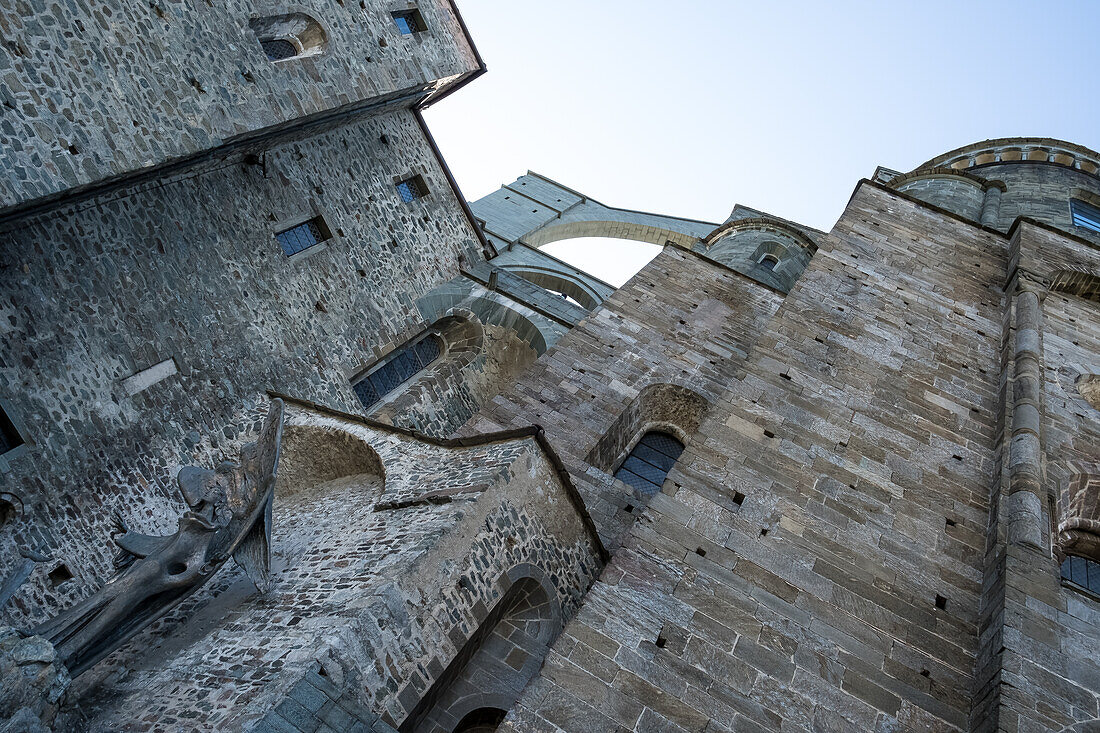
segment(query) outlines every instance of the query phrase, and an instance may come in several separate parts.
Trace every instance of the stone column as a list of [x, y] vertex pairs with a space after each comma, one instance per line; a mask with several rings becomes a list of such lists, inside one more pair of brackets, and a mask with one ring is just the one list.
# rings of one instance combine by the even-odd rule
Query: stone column
[[1012, 432], [1009, 454], [1009, 493], [1005, 503], [1009, 544], [1026, 546], [1043, 549], [1042, 494], [1040, 427], [1040, 406], [1042, 378], [1040, 342], [1042, 315], [1039, 295], [1029, 283], [1020, 282], [1015, 297], [1015, 347], [1013, 355], [1014, 370], [1011, 395], [1013, 404]]
[[1002, 191], [998, 185], [989, 185], [984, 192], [984, 197], [980, 217], [980, 223], [984, 226], [995, 228], [999, 218], [999, 209]]

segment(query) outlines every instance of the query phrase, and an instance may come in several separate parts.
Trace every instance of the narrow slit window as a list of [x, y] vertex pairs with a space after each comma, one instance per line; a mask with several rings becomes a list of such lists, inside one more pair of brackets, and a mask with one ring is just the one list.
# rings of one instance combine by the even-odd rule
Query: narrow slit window
[[439, 358], [442, 352], [442, 343], [438, 336], [431, 334], [426, 337], [400, 348], [392, 354], [381, 364], [353, 383], [352, 388], [364, 408], [370, 408], [384, 397], [409, 380]]
[[410, 9], [408, 10], [391, 12], [395, 23], [403, 35], [410, 35], [426, 31], [427, 27], [422, 15], [418, 9]]
[[649, 431], [642, 437], [613, 476], [638, 490], [645, 495], [654, 495], [660, 491], [666, 477], [684, 450], [684, 445], [673, 435], [659, 431]]
[[396, 187], [403, 202], [407, 203], [419, 198], [426, 196], [428, 192], [427, 187], [421, 175], [416, 175], [396, 183]]
[[762, 257], [759, 262], [760, 266], [770, 271], [774, 271], [775, 267], [779, 264], [779, 260], [774, 255], [768, 254]]
[[315, 217], [307, 221], [275, 234], [276, 239], [287, 256], [292, 256], [324, 241], [331, 237], [328, 229], [321, 217]]
[[1083, 557], [1068, 555], [1061, 566], [1061, 577], [1068, 582], [1096, 593], [1100, 594], [1100, 563]]
[[1071, 209], [1073, 224], [1090, 230], [1096, 232], [1100, 232], [1100, 209], [1077, 199], [1071, 199]]
[[0, 408], [0, 455], [7, 453], [23, 445], [25, 441], [22, 438], [12, 422], [4, 411]]

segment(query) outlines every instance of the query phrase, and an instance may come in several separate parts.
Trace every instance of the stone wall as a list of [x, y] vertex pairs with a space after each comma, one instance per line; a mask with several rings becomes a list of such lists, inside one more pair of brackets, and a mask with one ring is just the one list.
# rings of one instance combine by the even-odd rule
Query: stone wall
[[[593, 467], [586, 458], [616, 425], [638, 431], [650, 424], [649, 418], [623, 424], [620, 416], [646, 388], [656, 385], [675, 385], [712, 403], [728, 384], [762, 326], [778, 307], [782, 297], [743, 275], [677, 247], [666, 247], [655, 259], [532, 365], [514, 387], [499, 394], [459, 432], [466, 434], [536, 423], [543, 427], [578, 486], [607, 546], [614, 548], [621, 533], [633, 522], [647, 500], [610, 474], [616, 466]], [[621, 443], [628, 448], [641, 433], [621, 436]], [[708, 450], [701, 443], [689, 443], [688, 450]], [[670, 424], [684, 432], [695, 426]], [[669, 481], [679, 481], [675, 471]]]
[[[258, 165], [231, 158], [218, 167], [22, 220], [0, 238], [6, 268], [0, 269], [0, 392], [8, 398], [2, 408], [19, 425], [28, 449], [1, 464], [5, 490], [17, 495], [22, 512], [0, 529], [0, 578], [8, 577], [22, 550], [36, 548], [52, 559], [39, 564], [2, 612], [16, 626], [40, 620], [48, 610], [65, 607], [105, 579], [110, 552], [104, 545], [114, 513], [121, 512], [136, 530], [163, 530], [178, 512], [173, 469], [226, 450], [248, 426], [248, 411], [271, 388], [351, 411], [360, 409], [348, 379], [426, 327], [416, 299], [458, 275], [461, 260], [480, 258], [478, 242], [411, 112], [398, 111], [270, 149]], [[286, 257], [272, 233], [320, 214], [333, 237], [293, 257]], [[420, 172], [431, 193], [408, 204], [399, 199], [393, 179]]]
[[[763, 326], [724, 394], [715, 400], [669, 480], [641, 515], [507, 723], [508, 730], [684, 729], [952, 730], [966, 728], [977, 652], [984, 541], [998, 420], [1001, 291], [1008, 250], [1003, 240], [865, 183], [770, 323]], [[628, 325], [644, 304], [616, 298], [606, 308], [604, 339], [634, 344]], [[598, 350], [563, 339], [554, 357], [579, 371], [604, 360]], [[602, 378], [615, 382], [616, 372], [605, 364]]]
[[[424, 94], [438, 81], [474, 72], [479, 63], [461, 28], [453, 5], [445, 0], [426, 0], [418, 4], [429, 30], [411, 35], [401, 35], [387, 5], [311, 0], [291, 6], [259, 0], [158, 2], [145, 3], [65, 4], [6, 3], [0, 18], [11, 40], [0, 47], [0, 75], [5, 123], [0, 133], [0, 154], [5, 175], [0, 185], [0, 209], [205, 151], [264, 130], [299, 123], [312, 117], [404, 95]], [[324, 41], [319, 54], [269, 62], [251, 25], [290, 10], [310, 17], [320, 26]]]
[[[270, 590], [261, 596], [238, 568], [226, 565], [210, 583], [138, 638], [78, 679], [75, 700], [88, 720], [88, 730], [156, 730], [198, 727], [205, 730], [313, 731], [322, 722], [347, 730], [355, 719], [400, 727], [503, 598], [517, 599], [508, 589], [532, 577], [556, 613], [544, 639], [547, 644], [579, 606], [582, 595], [600, 568], [599, 549], [547, 458], [531, 437], [512, 437], [465, 447], [446, 447], [326, 412], [294, 406], [289, 412], [273, 515], [273, 578]], [[518, 688], [503, 686], [498, 692], [518, 696]], [[478, 670], [477, 656], [464, 669]]]

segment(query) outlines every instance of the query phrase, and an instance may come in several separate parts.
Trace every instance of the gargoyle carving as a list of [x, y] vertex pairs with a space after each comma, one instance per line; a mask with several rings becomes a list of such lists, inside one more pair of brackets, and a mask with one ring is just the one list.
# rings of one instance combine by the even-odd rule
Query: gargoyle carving
[[203, 585], [232, 556], [263, 593], [269, 583], [271, 510], [283, 425], [283, 401], [275, 399], [270, 409], [257, 442], [243, 445], [239, 462], [225, 461], [215, 469], [181, 468], [176, 481], [189, 508], [179, 520], [177, 532], [170, 536], [150, 536], [130, 531], [120, 522], [121, 534], [113, 538], [120, 549], [114, 562], [119, 572], [93, 595], [31, 632], [50, 641], [72, 676], [80, 674], [141, 631]]

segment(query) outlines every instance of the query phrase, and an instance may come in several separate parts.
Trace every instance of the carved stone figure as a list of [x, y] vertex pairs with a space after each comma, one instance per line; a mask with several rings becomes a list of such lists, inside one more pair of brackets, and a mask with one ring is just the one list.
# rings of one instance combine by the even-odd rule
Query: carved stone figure
[[169, 536], [150, 536], [128, 530], [120, 520], [121, 533], [114, 540], [120, 549], [114, 562], [119, 571], [99, 591], [31, 632], [52, 642], [60, 659], [74, 678], [141, 631], [203, 585], [231, 555], [263, 593], [269, 583], [271, 511], [283, 424], [283, 401], [275, 399], [257, 441], [241, 447], [240, 462], [225, 461], [214, 470], [186, 467], [180, 470], [176, 481], [189, 508], [179, 520], [177, 532]]

